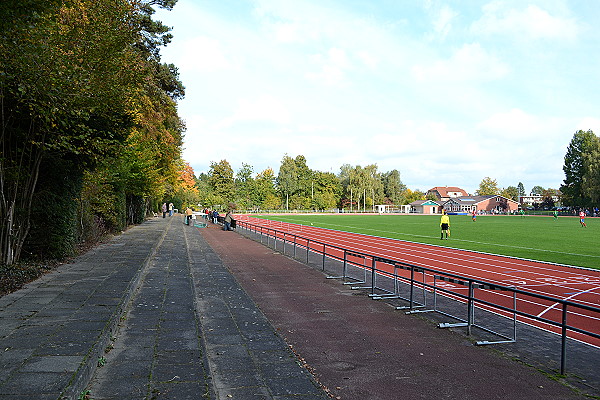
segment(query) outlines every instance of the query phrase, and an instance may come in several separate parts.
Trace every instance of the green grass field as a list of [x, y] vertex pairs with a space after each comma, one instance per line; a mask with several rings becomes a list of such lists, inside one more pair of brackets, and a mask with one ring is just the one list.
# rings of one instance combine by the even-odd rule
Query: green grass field
[[440, 240], [439, 216], [421, 215], [316, 215], [259, 216], [269, 219], [306, 225], [310, 225], [337, 230], [438, 245], [563, 264], [600, 269], [600, 247], [598, 243], [600, 236], [600, 219], [586, 218], [587, 228], [582, 228], [579, 223], [579, 219], [574, 217], [560, 217], [556, 221], [552, 217], [530, 216], [479, 216], [474, 224], [469, 215], [451, 215], [451, 239], [446, 241]]

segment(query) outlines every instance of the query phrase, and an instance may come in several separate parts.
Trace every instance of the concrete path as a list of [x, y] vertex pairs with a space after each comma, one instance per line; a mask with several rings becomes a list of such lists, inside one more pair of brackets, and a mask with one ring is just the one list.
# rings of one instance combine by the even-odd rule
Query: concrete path
[[93, 399], [286, 399], [290, 398], [317, 399], [327, 398], [252, 301], [239, 286], [195, 228], [183, 225], [179, 217], [154, 219], [132, 229], [19, 291], [0, 299], [0, 399], [77, 399], [86, 394]]
[[458, 335], [437, 329], [431, 322], [398, 312], [332, 280], [326, 280], [322, 273], [234, 232], [224, 232], [214, 225], [201, 229], [185, 226], [178, 216], [167, 218], [156, 218], [137, 226], [12, 294], [0, 298], [0, 399], [77, 399], [87, 397], [93, 399], [290, 399], [307, 400], [332, 398], [349, 399], [577, 399], [585, 397], [526, 366], [502, 357], [491, 350], [475, 347]]

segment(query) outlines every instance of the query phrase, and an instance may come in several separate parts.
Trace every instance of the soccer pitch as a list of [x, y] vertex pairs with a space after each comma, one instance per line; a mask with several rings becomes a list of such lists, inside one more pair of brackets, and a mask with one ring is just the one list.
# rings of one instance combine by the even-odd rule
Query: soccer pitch
[[316, 214], [314, 215], [293, 215], [259, 216], [260, 218], [321, 227], [330, 229], [450, 247], [569, 265], [600, 269], [600, 247], [598, 243], [600, 231], [600, 220], [586, 218], [587, 228], [581, 227], [577, 217], [560, 217], [556, 220], [550, 216], [478, 216], [476, 222], [472, 222], [470, 215], [450, 215], [451, 236], [449, 240], [440, 240], [440, 215], [364, 215]]

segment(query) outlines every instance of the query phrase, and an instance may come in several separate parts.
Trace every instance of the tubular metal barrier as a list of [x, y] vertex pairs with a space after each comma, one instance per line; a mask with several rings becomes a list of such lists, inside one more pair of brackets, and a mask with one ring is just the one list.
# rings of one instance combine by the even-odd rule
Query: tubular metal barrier
[[[296, 248], [306, 248], [306, 263], [310, 265], [310, 253], [321, 255], [320, 268], [325, 271], [326, 259], [342, 262], [342, 271], [340, 276], [326, 276], [330, 279], [341, 279], [345, 285], [352, 285], [351, 289], [365, 289], [370, 291], [369, 297], [378, 300], [390, 300], [395, 299], [405, 301], [409, 305], [396, 307], [396, 309], [408, 309], [407, 314], [433, 312], [449, 317], [458, 322], [439, 323], [439, 328], [465, 327], [470, 336], [474, 327], [501, 338], [501, 340], [487, 340], [477, 341], [475, 345], [484, 345], [515, 342], [517, 337], [517, 320], [535, 322], [534, 326], [543, 325], [553, 327], [561, 337], [560, 375], [566, 373], [567, 341], [570, 333], [600, 339], [600, 334], [568, 323], [568, 315], [588, 316], [600, 320], [600, 308], [499, 284], [462, 276], [437, 269], [406, 263], [401, 260], [387, 258], [334, 245], [292, 233], [242, 221], [237, 221], [238, 228], [260, 235], [260, 243], [263, 243], [263, 236], [266, 236], [266, 245], [270, 247], [270, 239], [273, 238], [273, 247], [277, 251], [277, 242], [282, 241], [283, 247], [282, 254], [286, 252], [286, 243], [294, 244], [293, 255], [296, 259]], [[512, 323], [512, 337], [475, 323], [475, 308], [495, 313], [510, 319]], [[556, 320], [518, 309], [517, 302], [532, 302], [533, 298], [547, 306], [547, 310], [555, 310]], [[438, 305], [438, 298], [441, 294], [447, 299], [455, 300], [466, 305], [466, 319], [453, 315], [440, 309]], [[350, 277], [348, 270], [350, 266], [362, 271], [363, 278]], [[392, 280], [391, 287], [377, 286], [380, 279]], [[433, 297], [433, 308], [427, 309], [427, 294]], [[402, 294], [400, 284], [406, 285], [407, 294]], [[510, 295], [499, 298], [497, 293], [510, 293]], [[418, 293], [422, 296], [419, 300], [415, 299]], [[420, 280], [415, 276], [420, 273]], [[466, 288], [467, 294], [462, 293]]]

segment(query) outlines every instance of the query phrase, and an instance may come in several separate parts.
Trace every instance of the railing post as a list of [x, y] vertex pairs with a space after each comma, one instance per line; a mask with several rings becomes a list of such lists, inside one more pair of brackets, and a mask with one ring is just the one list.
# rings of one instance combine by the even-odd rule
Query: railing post
[[413, 309], [414, 297], [413, 299], [414, 293], [414, 266], [411, 266], [411, 275], [410, 282], [411, 280], [410, 289], [410, 295], [409, 310], [412, 311]]
[[371, 294], [374, 295], [375, 293], [376, 275], [375, 277], [376, 271], [376, 258], [374, 257], [372, 257], [372, 263], [371, 267], [372, 271], [371, 282]]
[[322, 271], [325, 271], [325, 259], [326, 249], [326, 245], [327, 244], [323, 243], [323, 247], [322, 264]]
[[307, 246], [306, 261], [308, 265], [309, 263], [309, 253], [310, 245], [310, 241], [311, 240], [307, 239]]
[[347, 271], [347, 251], [348, 250], [344, 249], [343, 264], [343, 270], [342, 272], [343, 280], [346, 281]]
[[474, 303], [474, 294], [473, 281], [469, 280], [468, 299], [468, 306], [467, 327], [467, 335], [471, 336], [471, 330], [473, 322], [474, 317], [473, 313]]
[[566, 369], [566, 361], [567, 351], [566, 347], [567, 341], [567, 304], [563, 302], [562, 313], [561, 338], [561, 353], [560, 374], [564, 376]]

